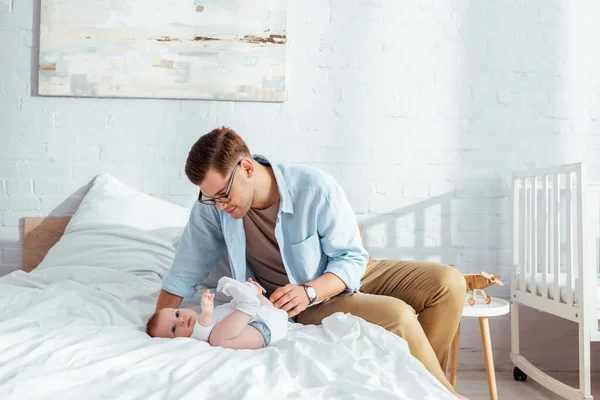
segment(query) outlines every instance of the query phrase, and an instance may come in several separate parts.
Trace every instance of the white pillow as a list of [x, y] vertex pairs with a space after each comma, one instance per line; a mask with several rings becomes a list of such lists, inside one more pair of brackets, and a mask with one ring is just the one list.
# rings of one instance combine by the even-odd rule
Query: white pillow
[[102, 174], [96, 177], [78, 209], [67, 226], [64, 235], [51, 249], [37, 268], [39, 270], [55, 267], [84, 266], [113, 269], [138, 275], [157, 274], [162, 278], [171, 267], [178, 240], [188, 220], [190, 210], [163, 200], [148, 195], [126, 186], [110, 175]]

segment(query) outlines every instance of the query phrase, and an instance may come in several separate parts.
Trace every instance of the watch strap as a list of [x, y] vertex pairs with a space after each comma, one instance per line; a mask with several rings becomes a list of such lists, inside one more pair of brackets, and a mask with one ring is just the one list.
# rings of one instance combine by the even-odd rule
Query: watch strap
[[312, 286], [305, 284], [300, 285], [303, 286], [305, 290], [307, 296], [309, 300], [309, 304], [315, 303], [317, 296], [314, 297], [316, 298], [311, 298], [311, 297], [308, 292], [309, 287], [310, 288], [316, 291]]

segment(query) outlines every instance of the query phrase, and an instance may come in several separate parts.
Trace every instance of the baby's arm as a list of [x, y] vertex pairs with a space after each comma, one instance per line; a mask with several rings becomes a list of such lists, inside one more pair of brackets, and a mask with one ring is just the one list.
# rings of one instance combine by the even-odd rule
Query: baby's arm
[[211, 293], [207, 288], [201, 299], [201, 313], [199, 314], [198, 321], [201, 326], [206, 327], [211, 326], [213, 322], [214, 300], [215, 295]]
[[213, 304], [214, 295], [207, 290], [203, 294], [201, 300], [201, 305], [202, 309], [200, 313], [197, 318], [197, 322], [198, 323], [194, 322], [194, 327], [190, 336], [191, 337], [203, 341], [208, 341], [211, 333], [213, 329], [213, 320], [214, 302]]

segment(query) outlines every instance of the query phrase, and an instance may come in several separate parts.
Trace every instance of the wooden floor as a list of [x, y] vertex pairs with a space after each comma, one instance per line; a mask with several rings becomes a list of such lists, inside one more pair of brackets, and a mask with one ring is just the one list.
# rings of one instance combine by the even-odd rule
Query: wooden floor
[[[561, 400], [563, 398], [549, 391], [529, 378], [524, 382], [514, 380], [511, 372], [496, 372], [496, 376], [498, 389], [498, 399], [554, 400]], [[471, 400], [484, 400], [489, 399], [489, 395], [487, 381], [487, 376], [485, 371], [458, 371], [457, 384], [457, 388], [460, 393], [466, 396]], [[553, 373], [552, 376], [564, 383], [575, 386], [578, 381], [578, 373]], [[600, 400], [600, 373], [594, 373], [592, 376], [592, 393], [595, 399]]]

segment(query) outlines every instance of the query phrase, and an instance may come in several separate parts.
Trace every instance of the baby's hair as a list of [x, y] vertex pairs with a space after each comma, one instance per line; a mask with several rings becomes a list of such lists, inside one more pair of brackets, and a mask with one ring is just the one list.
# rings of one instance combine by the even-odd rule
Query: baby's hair
[[158, 312], [155, 312], [148, 320], [146, 326], [146, 333], [152, 337], [154, 337], [153, 333], [154, 333], [158, 324]]

